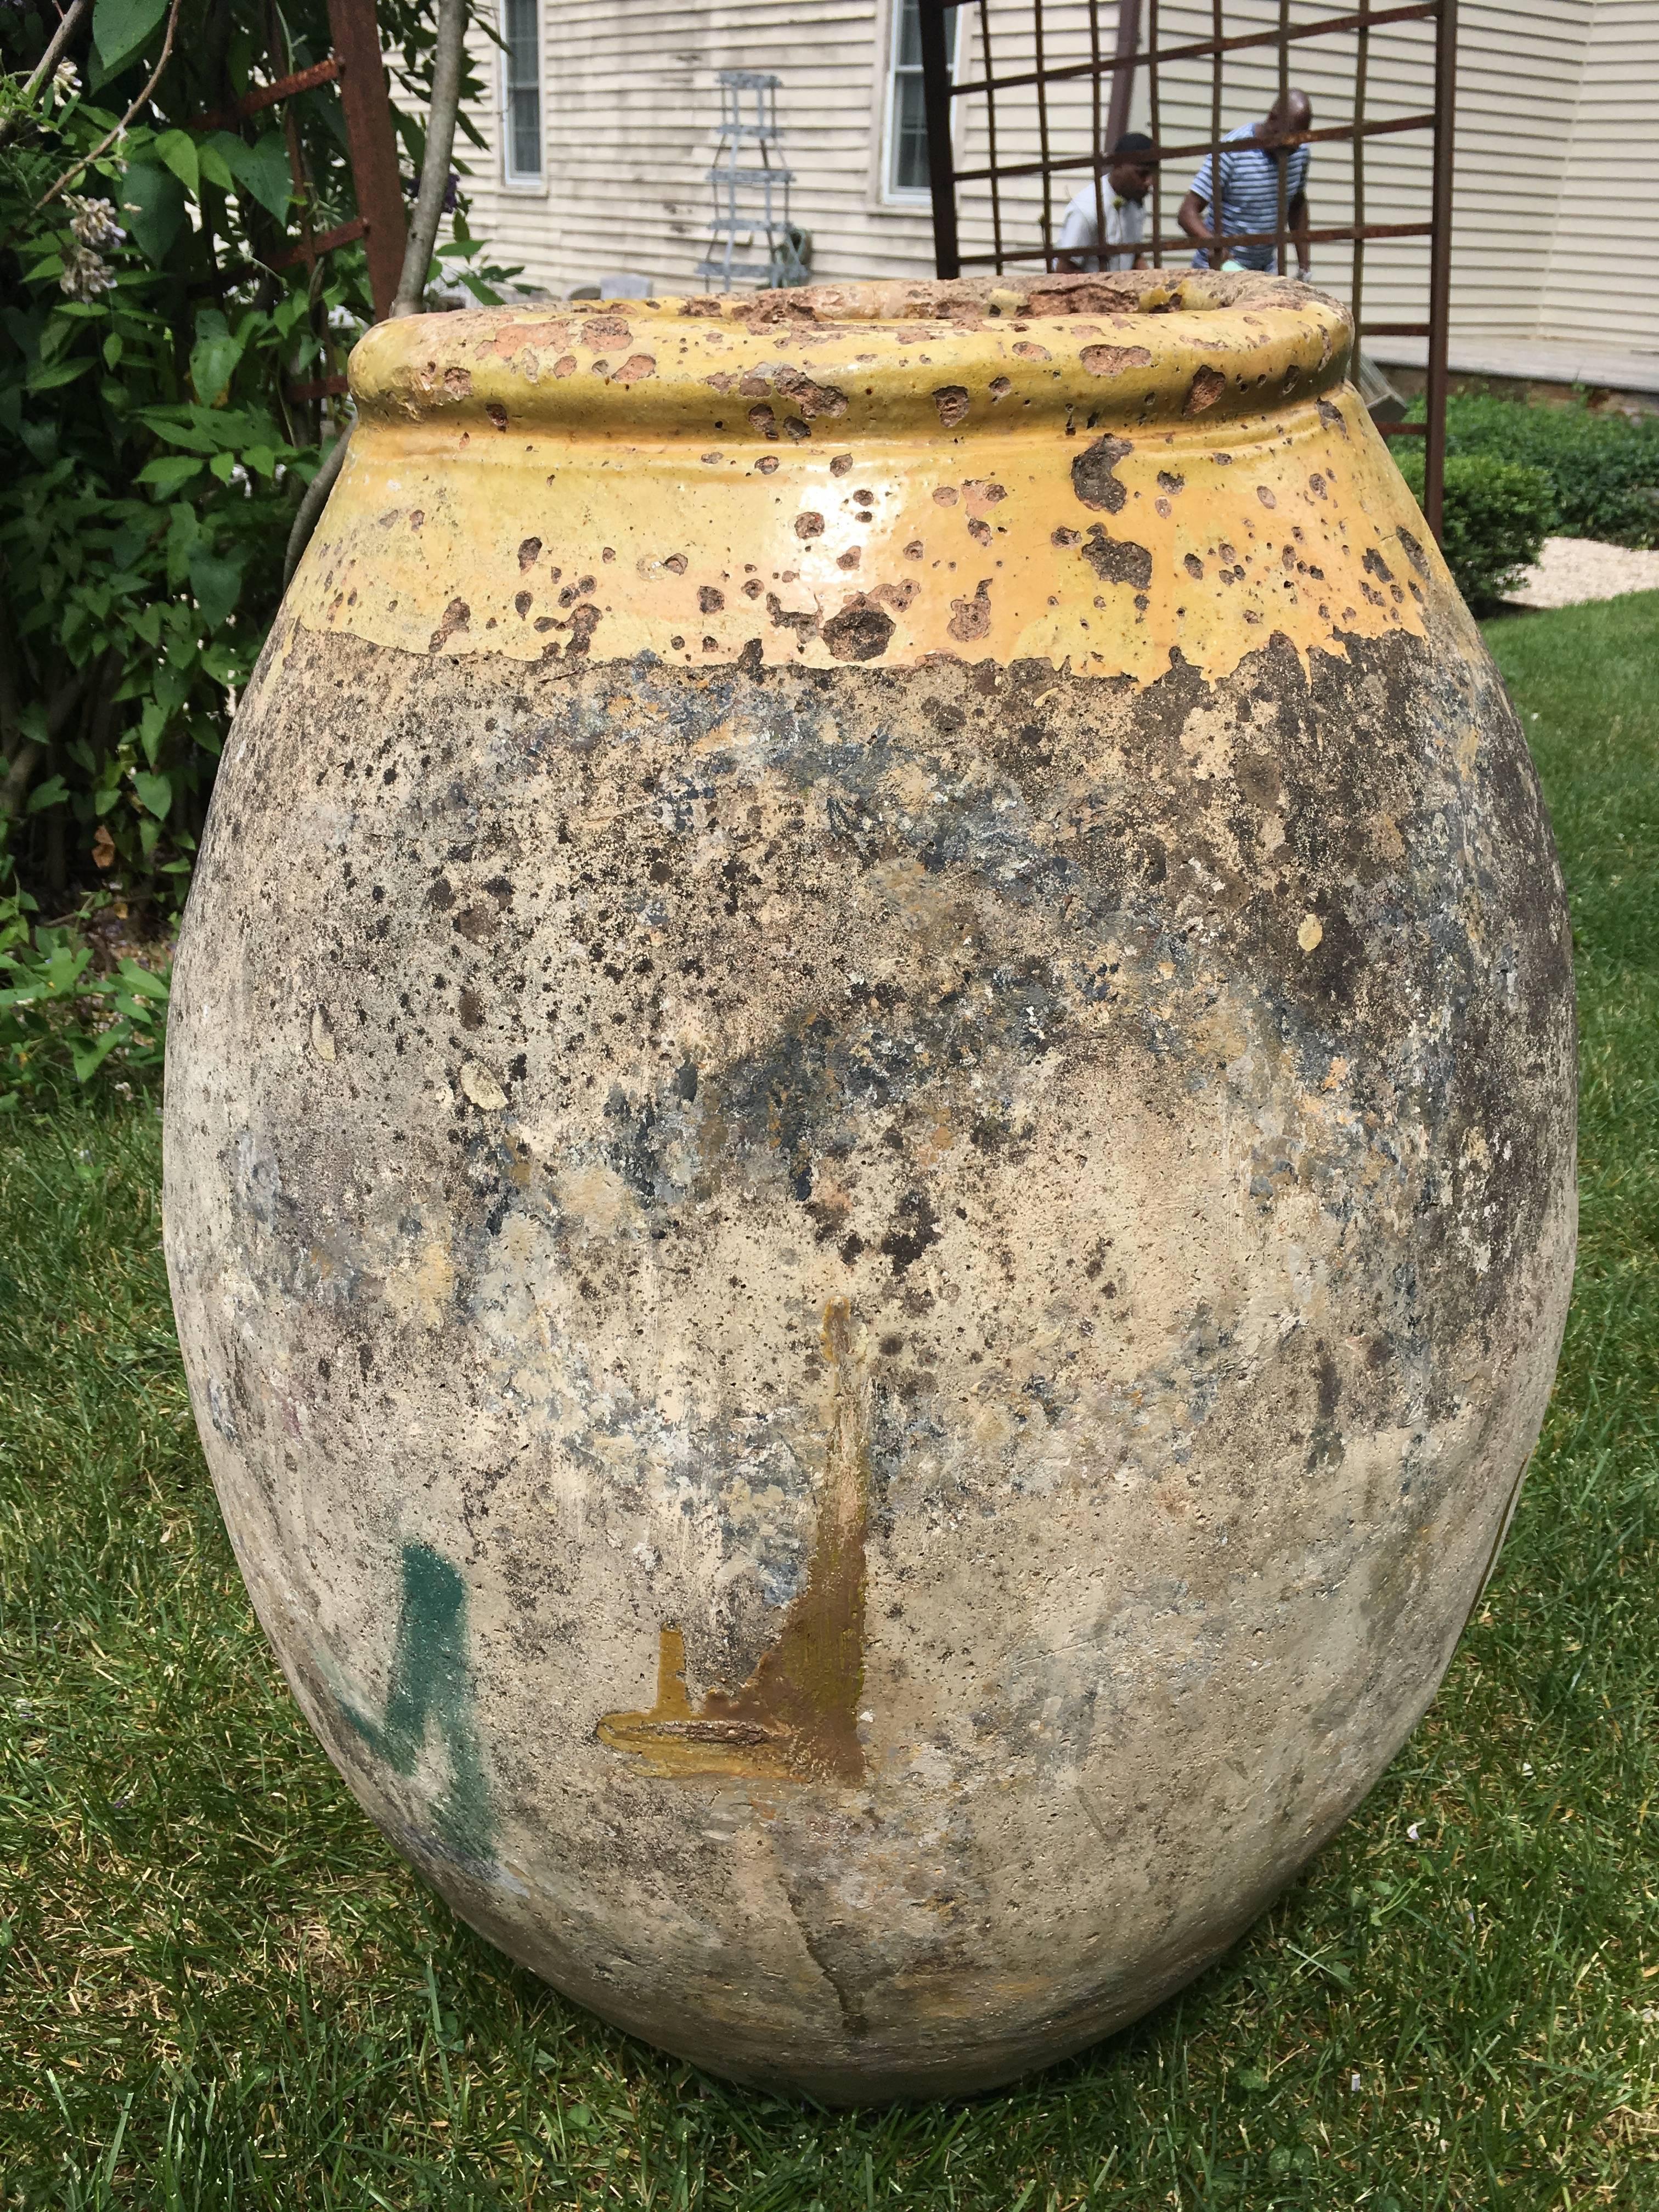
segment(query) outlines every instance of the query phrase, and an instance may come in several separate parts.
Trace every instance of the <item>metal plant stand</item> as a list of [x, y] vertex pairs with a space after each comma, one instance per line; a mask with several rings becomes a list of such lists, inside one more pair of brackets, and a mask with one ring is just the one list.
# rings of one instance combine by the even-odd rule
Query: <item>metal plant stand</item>
[[[772, 289], [799, 285], [807, 279], [802, 234], [789, 221], [789, 191], [793, 174], [781, 160], [781, 132], [776, 118], [776, 94], [782, 80], [775, 75], [741, 70], [718, 71], [722, 107], [716, 161], [707, 174], [714, 195], [708, 253], [696, 269], [707, 285], [716, 281], [723, 290], [745, 280]], [[736, 258], [739, 236], [757, 243], [764, 234], [766, 259]]]

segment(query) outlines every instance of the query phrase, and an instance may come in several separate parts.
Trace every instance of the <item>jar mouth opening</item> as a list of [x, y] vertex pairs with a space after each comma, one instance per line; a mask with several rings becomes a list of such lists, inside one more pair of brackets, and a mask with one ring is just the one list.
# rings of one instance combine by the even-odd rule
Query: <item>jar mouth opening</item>
[[698, 437], [714, 450], [734, 442], [814, 440], [830, 434], [947, 433], [1054, 418], [1081, 428], [1266, 416], [1342, 381], [1352, 342], [1352, 320], [1340, 302], [1299, 283], [1257, 273], [1158, 269], [1117, 272], [827, 283], [777, 292], [582, 301], [544, 300], [377, 325], [350, 358], [351, 392], [369, 422], [583, 436]]

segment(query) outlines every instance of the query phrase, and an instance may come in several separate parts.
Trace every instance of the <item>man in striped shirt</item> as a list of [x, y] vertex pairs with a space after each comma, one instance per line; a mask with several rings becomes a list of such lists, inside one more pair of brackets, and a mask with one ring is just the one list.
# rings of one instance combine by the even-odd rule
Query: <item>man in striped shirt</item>
[[1177, 219], [1182, 231], [1199, 246], [1192, 264], [1199, 269], [1226, 263], [1270, 271], [1276, 265], [1273, 243], [1230, 243], [1218, 252], [1212, 241], [1218, 234], [1275, 233], [1279, 220], [1279, 169], [1285, 168], [1287, 230], [1295, 243], [1299, 276], [1305, 281], [1311, 274], [1306, 234], [1309, 222], [1306, 183], [1310, 155], [1307, 145], [1296, 143], [1311, 127], [1311, 105], [1304, 91], [1291, 89], [1277, 100], [1263, 120], [1233, 130], [1222, 141], [1218, 222], [1216, 218], [1217, 194], [1212, 174], [1212, 157], [1206, 156], [1180, 208]]

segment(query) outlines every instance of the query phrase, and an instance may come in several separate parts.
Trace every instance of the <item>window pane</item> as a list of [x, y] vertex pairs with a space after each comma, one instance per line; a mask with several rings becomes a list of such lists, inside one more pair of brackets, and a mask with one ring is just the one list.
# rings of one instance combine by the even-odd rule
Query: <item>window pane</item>
[[896, 66], [902, 68], [920, 68], [921, 62], [919, 15], [919, 0], [896, 0], [894, 45]]
[[514, 88], [509, 96], [509, 106], [512, 173], [521, 177], [539, 175], [542, 165], [541, 149], [540, 101], [538, 90], [534, 86]]
[[539, 177], [543, 168], [538, 9], [537, 0], [504, 0], [502, 29], [506, 52], [504, 61], [507, 173], [515, 177]]
[[[890, 171], [886, 190], [894, 193], [924, 193], [929, 187], [919, 0], [893, 0], [890, 89]], [[941, 11], [947, 57], [955, 54], [958, 9], [952, 4]]]
[[504, 33], [507, 52], [508, 81], [513, 88], [538, 81], [539, 74], [538, 46], [537, 0], [506, 0]]
[[892, 142], [892, 189], [901, 191], [928, 190], [927, 138], [921, 73], [917, 70], [896, 76], [894, 92], [894, 116]]

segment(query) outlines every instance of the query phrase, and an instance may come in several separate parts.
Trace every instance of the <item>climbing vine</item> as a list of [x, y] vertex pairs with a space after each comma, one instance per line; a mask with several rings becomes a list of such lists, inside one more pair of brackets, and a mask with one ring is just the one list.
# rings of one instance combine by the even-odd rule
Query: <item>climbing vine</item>
[[[357, 211], [338, 92], [328, 82], [244, 118], [238, 104], [259, 86], [322, 61], [331, 49], [327, 0], [0, 0], [0, 1101], [40, 1061], [40, 1010], [76, 1005], [110, 981], [94, 937], [86, 961], [62, 931], [111, 906], [158, 931], [182, 900], [229, 719], [280, 599], [284, 545], [339, 404], [325, 389], [374, 311], [360, 243], [307, 259], [301, 241], [349, 222]], [[435, 0], [380, 0], [379, 18], [408, 191], [420, 172], [437, 13]], [[492, 266], [469, 231], [459, 177], [451, 189], [451, 230], [428, 277], [428, 301], [494, 301], [515, 272]], [[130, 1012], [94, 1010], [99, 1038], [125, 1020], [139, 1052], [148, 1003], [129, 988]], [[471, 64], [462, 89], [461, 131], [483, 88]]]

